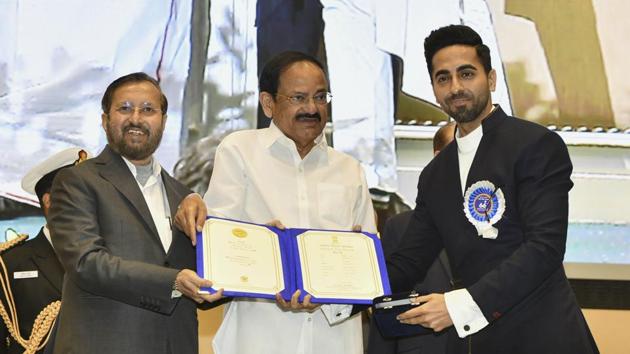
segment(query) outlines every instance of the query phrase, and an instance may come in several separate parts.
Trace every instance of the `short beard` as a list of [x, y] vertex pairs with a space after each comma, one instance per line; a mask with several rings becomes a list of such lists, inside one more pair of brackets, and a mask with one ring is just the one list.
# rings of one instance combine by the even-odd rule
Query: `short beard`
[[[443, 110], [458, 123], [467, 123], [473, 121], [479, 117], [482, 113], [486, 107], [488, 103], [490, 98], [490, 94], [488, 93], [479, 97], [475, 100], [473, 95], [473, 103], [470, 108], [462, 107], [456, 110], [452, 110], [448, 108], [448, 103]], [[458, 96], [462, 96], [462, 94], [450, 96], [447, 103], [452, 100], [456, 99]], [[464, 95], [470, 96], [473, 94], [463, 94]]]
[[[158, 129], [157, 131], [153, 132], [145, 125], [126, 124], [117, 134], [114, 134], [114, 130], [110, 125], [109, 120], [108, 119], [106, 133], [109, 146], [118, 153], [129, 160], [136, 161], [147, 159], [156, 151], [161, 141], [163, 133], [163, 129]], [[147, 143], [141, 146], [132, 146], [128, 145], [123, 137], [124, 133], [131, 128], [138, 128], [143, 130], [148, 137]]]

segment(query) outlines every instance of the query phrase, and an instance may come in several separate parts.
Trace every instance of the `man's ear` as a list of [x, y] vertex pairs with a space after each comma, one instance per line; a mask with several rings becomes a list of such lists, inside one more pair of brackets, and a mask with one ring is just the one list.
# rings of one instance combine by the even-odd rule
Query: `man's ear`
[[42, 198], [41, 203], [42, 209], [45, 215], [47, 215], [49, 208], [50, 210], [51, 202], [50, 193], [47, 192], [42, 195]]
[[489, 88], [491, 92], [494, 92], [496, 87], [496, 71], [493, 69], [492, 68], [488, 74], [488, 76]]
[[107, 132], [106, 125], [107, 125], [108, 115], [106, 113], [102, 113], [101, 118], [102, 119], [101, 124], [104, 131]]
[[265, 115], [266, 116], [271, 119], [273, 115], [274, 105], [275, 105], [275, 101], [273, 97], [270, 93], [262, 91], [259, 95], [259, 101]]

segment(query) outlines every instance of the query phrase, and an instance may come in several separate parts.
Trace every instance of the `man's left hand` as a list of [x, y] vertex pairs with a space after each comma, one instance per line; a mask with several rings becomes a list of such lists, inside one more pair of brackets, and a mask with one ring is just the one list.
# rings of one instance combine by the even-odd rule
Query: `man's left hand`
[[453, 325], [453, 323], [447, 309], [444, 294], [433, 293], [425, 296], [420, 296], [415, 299], [415, 303], [422, 303], [420, 305], [399, 315], [397, 318], [401, 323], [417, 325], [421, 325], [425, 327], [430, 328], [437, 332], [441, 331], [446, 328]]
[[176, 280], [177, 288], [182, 294], [198, 303], [201, 303], [205, 301], [209, 302], [213, 302], [222, 298], [223, 296], [223, 289], [219, 289], [216, 293], [210, 294], [200, 294], [199, 291], [201, 287], [212, 287], [212, 282], [208, 280], [200, 278], [195, 272], [189, 269], [182, 269], [177, 275]]
[[291, 298], [290, 302], [286, 302], [279, 293], [276, 296], [276, 301], [279, 307], [284, 310], [288, 310], [297, 312], [302, 311], [312, 312], [319, 308], [320, 305], [310, 303], [311, 295], [309, 294], [305, 296], [302, 303], [299, 302], [300, 290], [296, 290], [293, 294]]

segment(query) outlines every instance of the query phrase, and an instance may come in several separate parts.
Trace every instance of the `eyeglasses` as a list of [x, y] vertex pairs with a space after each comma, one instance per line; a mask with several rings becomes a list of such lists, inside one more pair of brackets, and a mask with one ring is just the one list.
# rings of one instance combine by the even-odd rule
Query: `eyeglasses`
[[160, 109], [152, 107], [150, 103], [145, 103], [139, 107], [135, 107], [132, 103], [126, 102], [114, 110], [121, 115], [126, 117], [131, 116], [138, 110], [140, 116], [146, 117], [150, 117], [155, 115], [162, 111]]
[[[289, 103], [296, 106], [305, 105], [309, 103], [311, 98], [306, 95], [302, 94], [298, 94], [289, 96], [276, 93], [276, 95], [281, 97], [286, 98]], [[325, 105], [331, 102], [332, 98], [332, 94], [328, 92], [319, 92], [312, 96], [312, 101], [317, 105]]]

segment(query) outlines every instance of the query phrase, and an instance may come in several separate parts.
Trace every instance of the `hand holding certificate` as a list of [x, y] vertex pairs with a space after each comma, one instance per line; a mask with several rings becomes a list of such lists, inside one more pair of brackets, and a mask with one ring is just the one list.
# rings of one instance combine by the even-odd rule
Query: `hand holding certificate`
[[226, 296], [260, 297], [273, 299], [278, 292], [288, 301], [296, 290], [301, 290], [300, 301], [307, 294], [311, 294], [313, 303], [371, 304], [373, 298], [390, 293], [389, 285], [380, 241], [375, 235], [363, 232], [296, 229], [280, 229], [268, 226], [211, 217], [205, 223], [203, 231], [198, 235], [197, 256], [197, 271], [202, 278], [213, 279], [213, 288], [202, 289], [211, 292], [222, 287]]

